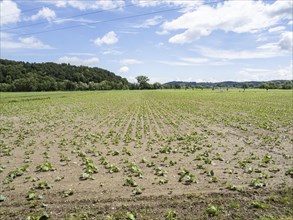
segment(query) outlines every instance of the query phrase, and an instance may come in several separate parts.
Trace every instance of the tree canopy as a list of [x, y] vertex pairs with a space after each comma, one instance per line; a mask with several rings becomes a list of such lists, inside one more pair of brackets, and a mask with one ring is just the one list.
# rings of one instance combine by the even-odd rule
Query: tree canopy
[[76, 66], [68, 64], [58, 64], [50, 62], [46, 63], [34, 63], [22, 62], [0, 59], [0, 91], [44, 91], [67, 90], [84, 90], [91, 89], [89, 90], [124, 89], [129, 89], [129, 84], [127, 80], [107, 70], [96, 67], [92, 68], [85, 66]]
[[139, 89], [146, 89], [148, 88], [148, 84], [149, 78], [147, 76], [141, 75], [139, 76], [137, 76], [136, 79], [139, 85]]

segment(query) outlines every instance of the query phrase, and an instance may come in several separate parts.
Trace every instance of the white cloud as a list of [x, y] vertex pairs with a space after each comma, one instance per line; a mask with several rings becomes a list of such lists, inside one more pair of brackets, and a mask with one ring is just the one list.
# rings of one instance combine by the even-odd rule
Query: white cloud
[[282, 32], [280, 36], [280, 40], [277, 42], [273, 42], [262, 45], [257, 48], [259, 49], [266, 49], [283, 52], [286, 51], [292, 51], [293, 43], [293, 32]]
[[140, 7], [152, 7], [165, 4], [165, 5], [182, 7], [186, 10], [190, 10], [195, 8], [202, 4], [204, 2], [201, 0], [192, 1], [190, 0], [182, 0], [178, 1], [172, 0], [153, 0], [149, 1], [143, 0], [132, 0], [132, 4], [133, 3]]
[[273, 3], [274, 4], [268, 5], [266, 12], [270, 15], [273, 16], [278, 16], [282, 18], [287, 18], [292, 19], [292, 2], [290, 1], [278, 0]]
[[116, 33], [114, 31], [110, 31], [112, 32], [109, 32], [101, 38], [98, 38], [94, 41], [95, 45], [100, 46], [104, 44], [109, 45], [110, 45], [114, 44], [118, 42], [118, 39]]
[[54, 20], [54, 23], [59, 24], [60, 24], [68, 22], [74, 22], [74, 23], [78, 22], [86, 24], [90, 23], [97, 22], [96, 20], [92, 20], [83, 18], [62, 18]]
[[13, 35], [9, 33], [4, 32], [0, 32], [0, 36], [1, 40], [8, 40], [12, 39]]
[[69, 63], [73, 65], [80, 66], [89, 66], [93, 67], [98, 65], [99, 63], [99, 58], [95, 57], [94, 57], [87, 59], [82, 59], [78, 57], [74, 56], [71, 57], [67, 56], [62, 56], [64, 57], [60, 57], [57, 62], [60, 63]]
[[55, 11], [51, 10], [50, 8], [44, 7], [42, 9], [38, 11], [38, 13], [32, 16], [31, 16], [30, 20], [34, 21], [40, 19], [46, 19], [47, 21], [51, 21], [55, 19], [56, 17]]
[[45, 44], [40, 40], [33, 36], [30, 37], [20, 38], [19, 39], [22, 44], [23, 44], [23, 48], [34, 49], [54, 49], [49, 45]]
[[209, 5], [203, 5], [192, 11], [187, 12], [172, 21], [165, 22], [162, 26], [162, 32], [180, 31], [182, 32], [172, 36], [169, 40], [170, 43], [178, 43], [182, 44], [186, 43], [190, 43], [204, 36], [209, 36], [214, 30], [221, 30], [226, 32], [245, 33], [255, 33], [277, 25], [282, 21], [292, 18], [291, 12], [292, 8], [290, 1], [284, 1], [278, 0], [274, 3], [270, 4], [260, 1], [245, 0], [247, 1], [226, 1], [223, 3], [218, 3], [216, 7]]
[[142, 62], [142, 61], [134, 59], [124, 59], [120, 61], [120, 64], [125, 65], [126, 65], [141, 64]]
[[[43, 43], [42, 41], [33, 36], [30, 37], [18, 38], [18, 40], [14, 40], [12, 35], [7, 34], [9, 35], [4, 34], [4, 39], [1, 35], [1, 49], [52, 49], [52, 47]], [[1, 34], [2, 36], [2, 33]]]
[[188, 30], [181, 34], [178, 34], [170, 38], [169, 41], [171, 43], [175, 43], [182, 44], [189, 43], [193, 42], [193, 41], [198, 39], [203, 36], [208, 36], [211, 32], [210, 30], [204, 29], [197, 29], [193, 30]]
[[95, 65], [99, 64], [100, 60], [99, 62], [99, 58], [95, 57], [94, 57], [87, 59], [83, 61], [84, 65], [89, 66], [97, 66]]
[[283, 33], [282, 33], [280, 41], [278, 43], [279, 47], [283, 50], [292, 51], [293, 41], [293, 32], [285, 32]]
[[0, 1], [0, 22], [1, 26], [4, 25], [14, 23], [18, 23], [16, 22], [20, 21], [20, 17], [21, 11], [18, 7], [16, 3], [10, 0]]
[[206, 58], [198, 58], [188, 57], [184, 57], [186, 58], [181, 58], [181, 60], [186, 62], [193, 63], [193, 64], [204, 63], [208, 61], [208, 59]]
[[[57, 7], [66, 7], [67, 1], [59, 0], [57, 0], [55, 4], [56, 4]], [[55, 3], [53, 1], [49, 2], [51, 1], [47, 1], [45, 2]]]
[[39, 0], [39, 2], [47, 3], [49, 4], [53, 4], [58, 7], [72, 7], [80, 10], [97, 9], [101, 9], [105, 10], [115, 8], [123, 8], [125, 4], [126, 3], [122, 0], [99, 0], [93, 1], [75, 0]]
[[165, 30], [161, 30], [163, 31], [156, 31], [156, 34], [161, 35], [165, 35], [169, 34], [169, 32]]
[[283, 51], [281, 51], [277, 48], [270, 47], [262, 48], [260, 47], [256, 50], [239, 50], [241, 51], [225, 50], [213, 49], [205, 47], [201, 47], [198, 51], [202, 56], [212, 58], [228, 60], [252, 59], [259, 59], [277, 57], [284, 56], [288, 54], [287, 52]]
[[121, 0], [101, 0], [99, 1], [95, 1], [93, 5], [88, 7], [91, 7], [93, 9], [102, 9], [107, 10], [105, 9], [119, 8], [123, 8], [125, 6], [125, 2]]
[[127, 77], [127, 80], [132, 83], [137, 83], [136, 77], [132, 76], [128, 76], [130, 77]]
[[158, 61], [159, 63], [171, 66], [192, 66], [195, 64], [187, 63], [189, 62], [175, 61], [166, 61], [162, 60], [164, 61]]
[[290, 65], [277, 69], [259, 69], [249, 68], [245, 68], [239, 71], [237, 75], [237, 81], [252, 81], [250, 80], [259, 81], [278, 80], [291, 80], [293, 79], [292, 72], [292, 62]]
[[107, 55], [120, 55], [124, 53], [118, 50], [110, 49], [111, 50], [106, 50], [102, 52], [102, 54]]
[[159, 63], [168, 65], [173, 66], [192, 66], [205, 63], [209, 61], [209, 59], [205, 58], [201, 58], [187, 57], [183, 57], [185, 58], [180, 58], [179, 61], [159, 61]]
[[139, 33], [138, 31], [127, 31], [123, 30], [122, 32], [121, 30], [117, 33], [126, 34], [134, 34], [132, 35], [136, 34], [140, 34]]
[[95, 56], [95, 54], [93, 53], [87, 53], [77, 52], [73, 52], [71, 53], [67, 53], [68, 55], [73, 56]]
[[264, 42], [268, 41], [268, 37], [266, 33], [266, 35], [262, 34], [261, 34], [257, 36], [256, 42]]
[[127, 66], [123, 66], [119, 69], [119, 73], [125, 73], [129, 72], [129, 68]]
[[262, 49], [275, 50], [279, 50], [280, 48], [279, 49], [278, 43], [267, 43], [263, 45], [257, 47], [257, 49]]
[[161, 16], [156, 16], [154, 17], [146, 20], [141, 24], [132, 26], [135, 28], [148, 28], [152, 26], [158, 25], [159, 24], [163, 21], [163, 17]]
[[276, 27], [271, 28], [268, 30], [270, 33], [275, 32], [279, 32], [285, 30], [285, 27], [283, 26], [278, 26]]
[[281, 79], [293, 80], [293, 73], [292, 71], [293, 67], [293, 63], [291, 61], [291, 64], [283, 68], [278, 69], [276, 72], [277, 77]]
[[132, 3], [138, 6], [143, 7], [153, 7], [158, 5], [161, 4], [160, 1], [153, 1], [137, 0], [132, 0]]

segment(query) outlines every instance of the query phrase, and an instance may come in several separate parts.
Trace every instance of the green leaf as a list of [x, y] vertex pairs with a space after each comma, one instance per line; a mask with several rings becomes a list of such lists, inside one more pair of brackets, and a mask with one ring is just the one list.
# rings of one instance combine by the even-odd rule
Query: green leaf
[[26, 196], [27, 200], [33, 200], [36, 196], [36, 192], [32, 191], [30, 191], [27, 196], [27, 198]]
[[135, 220], [135, 217], [132, 213], [128, 212], [126, 213], [127, 219], [128, 220]]
[[6, 197], [5, 196], [0, 194], [0, 202], [2, 202], [6, 200]]
[[215, 216], [217, 216], [219, 214], [220, 210], [217, 206], [211, 205], [210, 204], [206, 210], [207, 214], [212, 217]]

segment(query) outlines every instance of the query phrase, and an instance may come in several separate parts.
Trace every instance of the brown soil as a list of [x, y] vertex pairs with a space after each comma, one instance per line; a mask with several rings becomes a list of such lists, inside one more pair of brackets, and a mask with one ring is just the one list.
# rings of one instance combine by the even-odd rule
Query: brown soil
[[[290, 126], [281, 128], [276, 131], [266, 130], [244, 122], [250, 118], [249, 112], [234, 113], [235, 121], [225, 122], [225, 113], [221, 114], [215, 109], [216, 103], [209, 103], [209, 110], [198, 106], [198, 101], [189, 103], [190, 107], [178, 109], [162, 100], [154, 100], [151, 96], [130, 96], [120, 100], [106, 95], [105, 101], [95, 101], [95, 96], [70, 96], [65, 99], [50, 99], [19, 103], [12, 103], [3, 105], [7, 112], [3, 112], [1, 136], [2, 141], [0, 162], [4, 169], [0, 174], [1, 195], [5, 196], [6, 200], [0, 203], [0, 219], [23, 219], [27, 215], [41, 216], [44, 211], [53, 219], [130, 219], [130, 212], [137, 219], [171, 219], [171, 214], [178, 219], [255, 219], [267, 217], [291, 219], [293, 215], [292, 176], [284, 174], [292, 167], [292, 130]], [[93, 179], [80, 180], [80, 176], [86, 171], [85, 160], [91, 160], [93, 165], [99, 170], [92, 174]], [[29, 169], [8, 183], [4, 183], [10, 172], [27, 164]], [[37, 171], [37, 166], [49, 161], [54, 167], [54, 171], [42, 172]], [[179, 172], [185, 169], [195, 176], [189, 183], [184, 177], [181, 182]], [[45, 182], [51, 185], [51, 189], [36, 189], [36, 183]], [[214, 216], [207, 211], [210, 204], [220, 209]], [[125, 186], [126, 180], [132, 178], [139, 187]], [[30, 200], [26, 198], [30, 191], [35, 191], [36, 196]], [[119, 172], [110, 172], [111, 168], [117, 166]], [[64, 191], [69, 191], [74, 194], [64, 197]], [[257, 208], [254, 202], [266, 205]], [[139, 188], [141, 194], [132, 193]], [[140, 172], [131, 172], [132, 167]], [[55, 179], [59, 177], [63, 177], [59, 182]]]

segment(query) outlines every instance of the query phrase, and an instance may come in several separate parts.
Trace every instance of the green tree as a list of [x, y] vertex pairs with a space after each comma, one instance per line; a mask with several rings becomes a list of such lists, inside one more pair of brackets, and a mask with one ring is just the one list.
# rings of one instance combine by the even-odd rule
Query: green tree
[[11, 87], [11, 85], [6, 83], [0, 83], [0, 92], [6, 92], [10, 91]]
[[148, 87], [148, 83], [149, 79], [147, 76], [139, 75], [141, 76], [137, 76], [136, 79], [139, 85], [139, 89], [146, 89]]
[[274, 85], [274, 89], [281, 89], [282, 87], [281, 83], [279, 82], [275, 82]]
[[200, 85], [201, 86], [196, 87], [199, 89], [203, 90], [204, 88], [204, 87]]
[[159, 83], [157, 82], [153, 84], [153, 89], [161, 89], [162, 87], [163, 86]]
[[181, 86], [179, 84], [175, 84], [175, 89], [181, 89]]
[[269, 86], [267, 83], [262, 83], [259, 88], [268, 90]]
[[286, 81], [282, 86], [283, 89], [292, 89], [293, 88], [293, 84], [292, 81]]
[[0, 59], [0, 86], [1, 91], [7, 90], [12, 91], [43, 91], [66, 90], [76, 90], [117, 89], [129, 89], [129, 84], [127, 79], [117, 76], [113, 73], [107, 70], [96, 67], [92, 68], [84, 66], [76, 66], [68, 64], [58, 64], [50, 62], [48, 63], [34, 63], [22, 62]]
[[27, 77], [29, 78], [22, 78], [18, 79], [13, 82], [13, 86], [15, 87], [15, 91], [36, 91], [37, 89], [37, 83], [36, 79], [32, 77]]
[[244, 91], [249, 87], [247, 83], [244, 83], [242, 86], [242, 87], [244, 90]]

